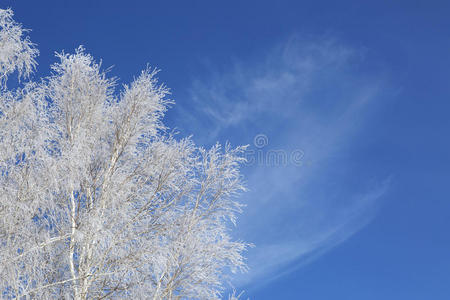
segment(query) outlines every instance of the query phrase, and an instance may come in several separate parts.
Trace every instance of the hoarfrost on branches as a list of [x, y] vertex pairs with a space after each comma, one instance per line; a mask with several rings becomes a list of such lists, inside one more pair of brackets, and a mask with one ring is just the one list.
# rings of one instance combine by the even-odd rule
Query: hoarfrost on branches
[[197, 148], [189, 138], [176, 139], [162, 123], [162, 117], [171, 102], [168, 89], [156, 81], [157, 70], [147, 68], [129, 85], [125, 85], [121, 92], [116, 92], [116, 80], [107, 77], [97, 62], [80, 47], [73, 54], [59, 53], [51, 75], [37, 82], [23, 82], [14, 89], [6, 88], [7, 77], [16, 72], [20, 78], [27, 79], [37, 64], [34, 59], [38, 53], [20, 25], [12, 20], [13, 12], [9, 10], [0, 10], [0, 172], [0, 296], [6, 299], [114, 299], [119, 298], [144, 299], [220, 299], [228, 273], [246, 269], [242, 254], [248, 245], [230, 238], [229, 229], [241, 207], [234, 197], [244, 190], [239, 170], [245, 148], [215, 145], [210, 149]]
[[24, 37], [24, 33], [28, 30], [24, 30], [21, 25], [12, 20], [13, 14], [12, 9], [0, 10], [0, 81], [3, 86], [6, 83], [8, 76], [15, 71], [18, 71], [19, 76], [27, 77], [33, 70], [36, 65], [34, 58], [38, 55], [38, 51], [30, 41], [28, 37]]

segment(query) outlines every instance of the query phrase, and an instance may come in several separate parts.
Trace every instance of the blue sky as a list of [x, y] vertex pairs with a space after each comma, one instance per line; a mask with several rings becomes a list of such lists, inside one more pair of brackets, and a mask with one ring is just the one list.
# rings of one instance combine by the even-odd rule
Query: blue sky
[[[234, 285], [252, 299], [447, 299], [450, 292], [450, 204], [448, 185], [450, 161], [448, 131], [450, 127], [450, 5], [443, 1], [313, 1], [110, 1], [15, 1], [2, 1], [2, 7], [13, 7], [17, 20], [33, 30], [30, 35], [40, 50], [38, 75], [47, 75], [56, 51], [72, 52], [80, 43], [107, 67], [114, 65], [111, 74], [127, 82], [149, 63], [162, 69], [160, 79], [168, 85], [177, 104], [168, 112], [165, 123], [178, 128], [181, 136], [192, 134], [197, 144], [210, 145], [216, 141], [250, 145], [254, 161], [243, 169], [250, 191], [241, 197], [247, 205], [234, 234], [238, 238], [253, 242], [257, 246], [248, 252], [249, 273], [237, 277]], [[277, 151], [289, 157], [284, 164], [271, 164], [264, 158]], [[254, 137], [264, 135], [264, 148], [254, 146]], [[292, 159], [294, 153], [303, 154], [296, 161]]]

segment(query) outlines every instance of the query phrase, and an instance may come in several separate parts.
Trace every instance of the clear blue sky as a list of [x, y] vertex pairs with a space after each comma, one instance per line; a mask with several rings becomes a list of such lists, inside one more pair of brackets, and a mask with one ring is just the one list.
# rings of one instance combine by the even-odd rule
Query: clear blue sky
[[[38, 75], [48, 74], [54, 51], [70, 52], [81, 44], [107, 67], [114, 65], [111, 74], [127, 82], [149, 63], [162, 69], [159, 78], [171, 88], [176, 104], [167, 115], [166, 124], [179, 128], [181, 135], [193, 134], [195, 142], [205, 145], [228, 140], [235, 144], [250, 144], [254, 152], [266, 154], [274, 149], [290, 155], [299, 149], [303, 154], [301, 164], [288, 163], [274, 166], [258, 159], [243, 169], [250, 191], [241, 197], [248, 205], [234, 234], [257, 245], [248, 253], [250, 269], [248, 274], [236, 280], [235, 285], [253, 299], [448, 299], [450, 292], [450, 212], [449, 182], [450, 152], [450, 3], [445, 1], [273, 1], [16, 1], [2, 1], [2, 7], [14, 8], [17, 20], [33, 30], [30, 35], [41, 51]], [[254, 147], [253, 139], [263, 133], [268, 144], [261, 148]]]

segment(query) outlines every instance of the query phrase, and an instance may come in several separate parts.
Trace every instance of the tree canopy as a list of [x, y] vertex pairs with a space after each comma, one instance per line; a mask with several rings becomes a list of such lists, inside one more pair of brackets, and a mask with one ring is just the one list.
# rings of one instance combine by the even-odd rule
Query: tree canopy
[[[50, 76], [37, 80], [29, 79], [35, 69], [38, 51], [21, 25], [13, 20], [13, 11], [0, 9], [0, 231], [0, 296], [6, 299], [113, 299], [120, 298], [143, 299], [220, 299], [230, 273], [246, 269], [242, 254], [249, 244], [231, 239], [229, 230], [242, 206], [235, 198], [244, 188], [239, 169], [245, 148], [216, 145], [209, 149], [195, 146], [191, 138], [179, 138], [163, 124], [162, 119], [168, 106], [173, 103], [168, 89], [157, 81], [157, 70], [146, 67], [131, 84], [117, 90], [117, 79], [108, 77], [99, 64], [80, 46], [73, 54], [59, 53]], [[8, 78], [17, 73], [19, 83], [9, 84]]]

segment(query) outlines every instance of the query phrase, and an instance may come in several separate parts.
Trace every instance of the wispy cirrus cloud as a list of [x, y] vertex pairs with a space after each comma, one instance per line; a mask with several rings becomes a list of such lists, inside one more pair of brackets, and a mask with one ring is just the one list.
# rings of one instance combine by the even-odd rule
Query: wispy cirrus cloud
[[[361, 177], [358, 173], [363, 166], [354, 164], [348, 153], [363, 142], [368, 133], [365, 129], [380, 102], [385, 85], [376, 75], [364, 70], [366, 59], [364, 50], [352, 48], [332, 37], [311, 38], [307, 39], [295, 36], [271, 50], [246, 62], [236, 62], [221, 72], [211, 69], [192, 84], [190, 94], [191, 101], [178, 107], [182, 127], [197, 133], [195, 137], [199, 142], [207, 144], [225, 138], [235, 143], [252, 144], [254, 135], [262, 133], [268, 137], [269, 144], [263, 148], [253, 149], [262, 154], [272, 150], [281, 150], [289, 153], [300, 148], [304, 155], [301, 165], [288, 163], [281, 165], [253, 164], [244, 169], [250, 191], [243, 196], [247, 205], [236, 235], [257, 245], [248, 252], [249, 273], [238, 278], [237, 285], [254, 285], [262, 279], [268, 280], [309, 261], [349, 238], [371, 221], [375, 215], [381, 199], [389, 188], [390, 179], [376, 175]], [[183, 109], [183, 105], [189, 105], [189, 109]], [[197, 110], [190, 115], [193, 107]]]

